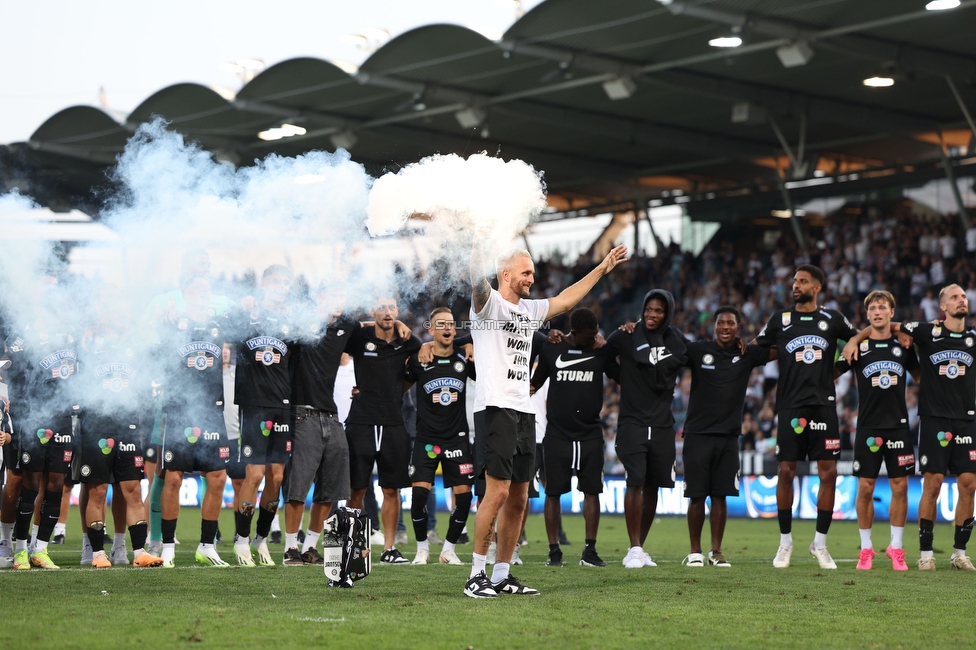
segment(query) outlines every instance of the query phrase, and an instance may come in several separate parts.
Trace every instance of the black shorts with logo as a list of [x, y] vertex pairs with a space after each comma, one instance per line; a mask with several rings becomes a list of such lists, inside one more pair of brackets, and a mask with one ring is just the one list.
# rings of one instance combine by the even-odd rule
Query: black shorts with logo
[[226, 469], [231, 456], [231, 446], [224, 431], [223, 411], [217, 407], [182, 413], [173, 409], [167, 410], [166, 427], [162, 448], [162, 469], [186, 472], [212, 472]]
[[628, 487], [648, 486], [655, 487], [674, 487], [676, 475], [676, 461], [675, 432], [673, 426], [655, 428], [627, 423], [618, 425], [615, 447], [618, 458], [624, 466], [626, 475], [626, 483]]
[[546, 475], [545, 493], [547, 497], [554, 497], [571, 492], [572, 476], [576, 474], [578, 490], [584, 494], [595, 495], [602, 493], [603, 489], [604, 446], [602, 439], [582, 441], [573, 441], [547, 433], [542, 444], [544, 450]]
[[858, 428], [855, 435], [853, 474], [861, 478], [876, 479], [879, 475], [883, 461], [889, 478], [898, 478], [914, 474], [916, 462], [912, 437], [909, 428], [905, 426], [897, 429], [878, 429]]
[[244, 465], [259, 464], [286, 464], [291, 454], [291, 409], [251, 407], [243, 406], [240, 409], [241, 434], [240, 460]]
[[34, 421], [21, 428], [16, 440], [19, 445], [17, 463], [13, 469], [31, 472], [50, 472], [69, 475], [71, 471], [70, 467], [76, 448], [75, 440], [77, 433], [74, 429], [74, 420], [70, 413], [50, 418], [46, 421]]
[[837, 414], [835, 407], [831, 406], [812, 406], [781, 410], [778, 414], [778, 423], [776, 451], [777, 460], [783, 462], [792, 462], [806, 460], [838, 460], [841, 447]]
[[349, 449], [350, 467], [350, 484], [352, 490], [368, 489], [374, 463], [376, 464], [379, 484], [382, 488], [397, 489], [409, 487], [411, 483], [408, 470], [410, 462], [410, 438], [403, 425], [390, 426], [347, 423], [345, 429]]
[[83, 417], [80, 423], [81, 434], [80, 465], [77, 475], [80, 482], [90, 484], [103, 484], [132, 481], [141, 481], [145, 476], [144, 470], [145, 460], [141, 437], [135, 425], [124, 424], [110, 425], [104, 420], [99, 422], [91, 421], [88, 425]]
[[976, 422], [969, 420], [954, 420], [923, 416], [920, 419], [919, 449], [919, 465], [923, 473], [949, 474], [956, 475], [976, 472]]
[[684, 439], [683, 451], [684, 473], [684, 497], [695, 498], [735, 496], [739, 495], [740, 473], [738, 436], [725, 434], [687, 434]]
[[415, 441], [409, 474], [412, 482], [433, 483], [438, 464], [442, 466], [443, 483], [445, 488], [472, 485], [474, 476], [474, 460], [471, 453], [468, 432], [460, 432], [456, 438], [450, 441], [427, 439], [419, 433]]
[[474, 414], [476, 435], [477, 460], [476, 477], [487, 475], [500, 480], [509, 480], [515, 483], [529, 483], [535, 475], [535, 453], [536, 449], [535, 436], [535, 418], [534, 414], [517, 411], [513, 409], [490, 406]]

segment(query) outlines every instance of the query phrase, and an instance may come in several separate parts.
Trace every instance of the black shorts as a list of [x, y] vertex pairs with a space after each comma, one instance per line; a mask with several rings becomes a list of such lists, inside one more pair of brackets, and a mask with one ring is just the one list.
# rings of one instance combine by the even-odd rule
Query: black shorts
[[70, 466], [76, 450], [75, 440], [77, 433], [74, 428], [75, 423], [70, 415], [58, 416], [46, 422], [36, 421], [21, 428], [16, 440], [19, 444], [17, 463], [12, 469], [28, 472], [70, 474]]
[[81, 437], [80, 464], [78, 475], [79, 481], [84, 484], [103, 484], [140, 481], [145, 477], [144, 470], [145, 459], [141, 439], [136, 429], [130, 429], [127, 424], [115, 429], [96, 428], [86, 429], [83, 420], [81, 424], [82, 433]]
[[415, 440], [411, 464], [408, 471], [412, 482], [433, 483], [438, 464], [442, 466], [443, 484], [445, 488], [452, 488], [456, 486], [469, 486], [473, 484], [474, 466], [467, 431], [449, 441], [428, 439], [419, 434]]
[[841, 450], [837, 413], [834, 406], [813, 406], [781, 410], [778, 414], [778, 423], [776, 451], [777, 460], [784, 462], [792, 462], [806, 460], [838, 460]]
[[907, 426], [897, 429], [876, 429], [858, 428], [855, 436], [853, 474], [861, 478], [876, 479], [879, 475], [883, 461], [889, 478], [898, 478], [915, 474], [915, 461], [914, 446], [911, 434]]
[[240, 461], [245, 465], [258, 464], [287, 464], [291, 451], [291, 413], [289, 409], [249, 407], [243, 405], [240, 409], [241, 433]]
[[546, 466], [546, 478], [545, 491], [547, 497], [554, 497], [571, 492], [572, 475], [576, 474], [578, 490], [584, 494], [595, 495], [602, 493], [603, 489], [604, 446], [602, 439], [579, 441], [572, 441], [547, 432], [542, 445], [544, 451]]
[[376, 464], [379, 484], [382, 488], [401, 489], [411, 485], [408, 469], [410, 462], [410, 438], [403, 425], [390, 426], [372, 425], [347, 423], [345, 429], [350, 458], [350, 481], [352, 490], [368, 489], [374, 463]]
[[738, 436], [723, 434], [689, 434], [684, 437], [683, 453], [684, 471], [684, 497], [695, 498], [735, 496], [739, 495], [740, 475]]
[[956, 475], [976, 472], [976, 422], [968, 420], [954, 420], [924, 416], [920, 417], [919, 460], [920, 468], [923, 473], [948, 474]]
[[240, 438], [228, 439], [231, 454], [228, 462], [226, 468], [228, 478], [236, 480], [243, 480], [246, 476], [246, 464], [242, 461], [240, 449], [241, 447]]
[[166, 416], [166, 426], [161, 453], [162, 469], [186, 472], [208, 472], [225, 470], [231, 456], [231, 447], [224, 430], [223, 412], [217, 407], [208, 412], [198, 412], [192, 415], [168, 410]]
[[285, 471], [282, 491], [286, 501], [304, 503], [314, 482], [313, 503], [332, 503], [350, 498], [350, 476], [349, 447], [344, 429], [335, 414], [308, 408], [298, 408], [294, 410], [293, 452]]
[[487, 475], [500, 480], [507, 480], [517, 483], [529, 483], [535, 474], [535, 419], [534, 414], [520, 412], [512, 409], [494, 407], [490, 406], [474, 414], [476, 434], [477, 460], [476, 477]]
[[657, 487], [675, 487], [676, 463], [675, 433], [673, 426], [656, 428], [631, 424], [619, 424], [617, 433], [615, 447], [618, 458], [624, 466], [626, 475], [626, 486], [631, 487], [646, 486]]

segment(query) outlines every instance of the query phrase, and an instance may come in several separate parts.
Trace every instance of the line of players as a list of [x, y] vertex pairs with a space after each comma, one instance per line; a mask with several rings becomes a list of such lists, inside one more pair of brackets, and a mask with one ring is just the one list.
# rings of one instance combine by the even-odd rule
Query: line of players
[[[98, 333], [78, 345], [70, 334], [48, 332], [40, 318], [6, 344], [16, 385], [24, 390], [22, 403], [51, 404], [50, 393], [85, 377], [104, 388], [103, 403], [63, 407], [58, 413], [27, 412], [9, 487], [20, 487], [15, 530], [15, 567], [53, 567], [45, 549], [60, 503], [54, 503], [72, 457], [84, 490], [87, 531], [95, 566], [107, 566], [103, 549], [105, 485], [118, 483], [126, 500], [137, 564], [157, 564], [144, 549], [146, 521], [136, 494], [142, 467], [158, 457], [162, 483], [162, 564], [171, 567], [181, 473], [198, 470], [208, 478], [197, 558], [202, 564], [225, 565], [213, 545], [226, 470], [243, 481], [236, 509], [236, 562], [249, 566], [274, 564], [266, 542], [282, 485], [286, 509], [286, 564], [321, 563], [315, 545], [332, 503], [344, 499], [361, 508], [375, 462], [384, 498], [382, 517], [386, 542], [381, 562], [407, 563], [394, 544], [401, 488], [413, 486], [412, 517], [419, 546], [415, 564], [428, 562], [426, 503], [438, 462], [443, 464], [445, 487], [453, 488], [455, 506], [440, 562], [461, 563], [454, 550], [470, 508], [474, 469], [464, 408], [466, 379], [475, 377], [470, 352], [459, 346], [450, 309], [440, 308], [430, 315], [431, 342], [425, 351], [397, 317], [396, 301], [384, 297], [373, 306], [374, 324], [365, 326], [343, 315], [341, 292], [319, 291], [314, 309], [292, 311], [286, 303], [291, 279], [287, 269], [271, 266], [262, 277], [263, 300], [246, 313], [218, 306], [203, 275], [187, 279], [175, 317], [159, 328], [156, 355], [171, 362], [161, 386], [161, 434], [142, 455], [140, 427], [150, 421], [145, 381], [135, 380], [128, 314], [118, 312], [118, 295], [97, 295]], [[826, 548], [840, 446], [833, 386], [834, 376], [852, 367], [857, 373], [861, 407], [855, 449], [861, 550], [858, 569], [872, 567], [873, 487], [883, 459], [893, 488], [891, 542], [886, 551], [896, 570], [906, 570], [902, 538], [907, 506], [907, 476], [915, 470], [904, 397], [905, 373], [920, 373], [921, 463], [926, 480], [920, 511], [920, 569], [933, 571], [932, 531], [941, 479], [949, 470], [960, 477], [952, 567], [973, 570], [965, 551], [971, 529], [976, 448], [972, 443], [976, 373], [970, 371], [974, 333], [965, 327], [966, 294], [953, 284], [939, 295], [947, 319], [938, 325], [890, 323], [895, 301], [888, 292], [874, 292], [865, 301], [871, 326], [858, 334], [840, 313], [816, 307], [824, 275], [814, 266], [801, 266], [794, 277], [794, 307], [775, 313], [751, 346], [738, 340], [740, 315], [732, 306], [716, 310], [713, 341], [688, 342], [672, 325], [674, 298], [659, 289], [646, 294], [640, 323], [613, 333], [598, 347], [596, 317], [586, 309], [572, 313], [570, 335], [538, 344], [534, 388], [549, 382], [548, 422], [544, 441], [549, 565], [563, 563], [558, 540], [560, 495], [569, 491], [573, 473], [584, 496], [586, 542], [580, 564], [605, 567], [596, 550], [603, 457], [601, 410], [604, 374], [622, 384], [617, 453], [626, 470], [625, 516], [631, 544], [623, 563], [628, 569], [655, 565], [643, 548], [656, 511], [658, 488], [675, 485], [674, 421], [670, 409], [677, 372], [689, 366], [693, 377], [683, 451], [691, 551], [687, 566], [730, 566], [721, 551], [726, 516], [725, 497], [738, 494], [738, 435], [746, 387], [753, 368], [779, 358], [778, 431], [780, 545], [773, 566], [788, 567], [792, 551], [792, 492], [797, 460], [817, 460], [820, 485], [816, 536], [810, 550], [824, 569], [836, 567]], [[241, 408], [241, 442], [238, 450], [226, 439], [223, 426], [220, 346], [226, 340], [238, 341], [235, 400]], [[357, 389], [344, 432], [338, 421], [332, 390], [343, 350], [354, 356]], [[418, 433], [412, 456], [400, 413], [404, 383], [418, 383]], [[47, 480], [37, 547], [26, 562], [26, 533], [40, 481]], [[305, 497], [314, 482], [313, 513], [303, 553], [296, 546]], [[701, 546], [706, 497], [711, 499], [711, 550], [706, 559]], [[898, 343], [894, 335], [911, 336], [923, 359]], [[833, 365], [839, 341], [849, 340], [843, 360]], [[137, 396], [132, 403], [119, 402], [119, 392]], [[255, 497], [262, 478], [266, 484], [260, 503]], [[254, 539], [249, 536], [255, 510], [258, 516]], [[30, 381], [26, 367], [44, 380]]]

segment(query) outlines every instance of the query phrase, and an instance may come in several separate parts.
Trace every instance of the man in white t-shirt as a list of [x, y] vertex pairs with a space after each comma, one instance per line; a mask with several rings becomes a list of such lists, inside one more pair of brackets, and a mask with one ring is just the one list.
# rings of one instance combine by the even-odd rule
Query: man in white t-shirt
[[[499, 290], [493, 290], [484, 274], [484, 256], [477, 243], [472, 252], [470, 272], [473, 290], [471, 326], [479, 378], [476, 384], [475, 413], [477, 476], [486, 478], [486, 491], [479, 501], [476, 519], [471, 574], [464, 590], [465, 595], [475, 598], [493, 598], [501, 594], [538, 595], [540, 591], [523, 586], [509, 571], [527, 503], [528, 484], [535, 469], [535, 426], [529, 388], [529, 359], [533, 333], [546, 321], [573, 308], [598, 281], [626, 257], [627, 249], [623, 246], [615, 247], [600, 264], [582, 279], [553, 298], [538, 300], [527, 299], [534, 280], [534, 264], [526, 250], [513, 250], [499, 257], [495, 264]], [[498, 536], [496, 560], [490, 581], [485, 573], [486, 557], [496, 524]]]

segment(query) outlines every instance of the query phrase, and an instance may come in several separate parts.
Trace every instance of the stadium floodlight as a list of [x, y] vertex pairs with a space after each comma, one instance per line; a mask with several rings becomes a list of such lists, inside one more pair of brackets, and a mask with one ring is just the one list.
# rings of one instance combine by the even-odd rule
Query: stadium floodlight
[[352, 131], [348, 130], [344, 130], [330, 136], [330, 140], [335, 149], [341, 148], [347, 150], [349, 150], [356, 146], [358, 139]]
[[272, 128], [258, 133], [259, 138], [266, 141], [273, 141], [297, 135], [305, 135], [306, 129], [302, 127], [286, 123], [278, 127]]
[[895, 81], [892, 77], [882, 76], [873, 76], [863, 80], [863, 85], [868, 87], [875, 88], [889, 87], [894, 85]]
[[805, 65], [812, 59], [814, 52], [812, 48], [805, 41], [798, 41], [798, 42], [782, 46], [775, 51], [784, 68], [788, 68], [797, 67]]
[[741, 46], [743, 42], [740, 36], [734, 35], [728, 35], [730, 36], [725, 36], [714, 38], [708, 41], [708, 44], [713, 47], [722, 48], [733, 48]]
[[621, 76], [616, 78], [608, 80], [602, 84], [604, 90], [610, 100], [618, 100], [630, 98], [636, 90], [637, 86], [633, 79], [628, 76]]
[[953, 9], [959, 7], [961, 3], [961, 0], [932, 0], [926, 4], [925, 9], [931, 11], [939, 11]]
[[455, 112], [455, 117], [461, 127], [465, 129], [471, 129], [479, 127], [485, 121], [487, 114], [483, 109], [475, 107], [468, 107]]

